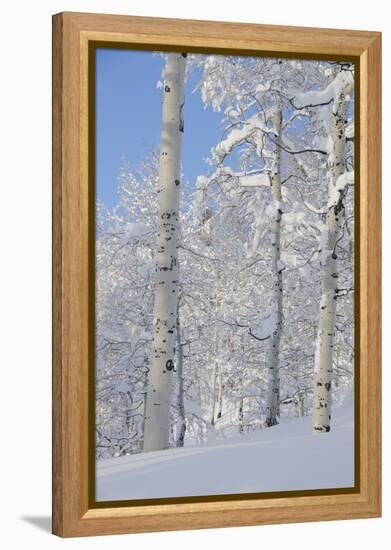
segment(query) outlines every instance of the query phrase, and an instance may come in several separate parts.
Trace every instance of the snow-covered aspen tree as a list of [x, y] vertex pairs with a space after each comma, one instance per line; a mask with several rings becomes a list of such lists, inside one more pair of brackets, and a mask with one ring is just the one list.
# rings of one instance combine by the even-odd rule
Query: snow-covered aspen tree
[[169, 448], [170, 403], [172, 388], [172, 374], [174, 369], [177, 316], [178, 256], [178, 231], [181, 146], [183, 131], [184, 82], [185, 76], [186, 54], [168, 53], [166, 59], [163, 88], [163, 108], [158, 180], [158, 206], [157, 239], [155, 254], [156, 270], [154, 312], [154, 328], [151, 363], [148, 381], [144, 441], [144, 452]]
[[217, 419], [219, 419], [222, 417], [223, 407], [223, 381], [222, 377], [221, 368], [220, 367], [218, 374], [218, 402]]
[[[213, 342], [214, 354], [212, 377], [212, 406], [210, 422], [211, 426], [215, 426], [217, 419], [221, 417], [221, 405], [222, 397], [220, 397], [222, 391], [221, 382], [221, 366], [219, 363], [219, 356], [220, 352], [219, 345], [219, 328], [215, 322], [213, 333], [214, 343]], [[221, 273], [217, 273], [215, 294], [211, 301], [212, 302], [215, 312], [216, 319], [218, 317], [221, 305], [220, 287], [221, 285]]]
[[241, 394], [239, 399], [238, 418], [239, 433], [243, 433], [244, 429], [243, 423], [244, 413], [244, 403], [243, 394]]
[[176, 365], [177, 386], [176, 403], [177, 409], [176, 432], [176, 447], [183, 447], [186, 429], [185, 409], [184, 400], [184, 383], [183, 360], [183, 344], [181, 340], [181, 332], [179, 312], [179, 306], [177, 312], [177, 333], [176, 356], [175, 367]]
[[321, 260], [321, 294], [315, 359], [314, 380], [313, 415], [313, 433], [330, 432], [331, 408], [331, 388], [333, 364], [333, 352], [336, 314], [337, 288], [338, 275], [336, 262], [337, 258], [337, 244], [344, 217], [344, 205], [345, 185], [339, 185], [340, 179], [345, 170], [345, 150], [346, 138], [345, 131], [347, 120], [347, 108], [348, 96], [352, 92], [354, 79], [350, 71], [341, 71], [330, 85], [333, 95], [332, 109], [330, 115], [330, 133], [327, 145], [328, 205], [326, 226], [323, 234], [320, 248]]
[[221, 418], [222, 408], [222, 387], [221, 366], [219, 363], [219, 348], [218, 344], [219, 334], [215, 323], [214, 334], [214, 356], [212, 375], [212, 406], [210, 422], [211, 426], [215, 426], [217, 420]]
[[216, 358], [213, 365], [212, 384], [212, 410], [210, 423], [213, 427], [216, 423], [216, 420], [221, 419], [222, 415], [223, 387], [222, 382], [221, 368]]
[[271, 184], [273, 212], [271, 244], [272, 244], [272, 265], [271, 267], [274, 279], [274, 290], [273, 303], [276, 314], [275, 326], [272, 334], [270, 338], [270, 344], [268, 370], [268, 382], [266, 404], [266, 415], [265, 424], [269, 427], [277, 424], [280, 412], [280, 386], [279, 363], [279, 352], [281, 335], [282, 319], [282, 304], [283, 294], [282, 277], [283, 265], [281, 261], [280, 247], [281, 235], [281, 218], [282, 214], [281, 203], [282, 198], [281, 189], [281, 140], [282, 114], [281, 110], [276, 110], [273, 117], [273, 123], [275, 138], [275, 147], [273, 153], [272, 163], [270, 176]]
[[214, 426], [216, 421], [216, 397], [217, 381], [218, 365], [217, 361], [217, 357], [216, 357], [213, 363], [212, 380], [212, 406], [210, 422], [211, 425]]

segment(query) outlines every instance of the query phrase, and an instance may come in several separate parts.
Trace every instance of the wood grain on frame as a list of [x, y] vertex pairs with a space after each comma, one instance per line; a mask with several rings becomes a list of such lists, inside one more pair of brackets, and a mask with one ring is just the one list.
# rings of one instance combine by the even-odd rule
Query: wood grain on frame
[[[380, 208], [381, 178], [380, 168], [381, 132], [380, 120], [381, 33], [345, 30], [319, 29], [89, 14], [63, 13], [53, 17], [53, 532], [60, 536], [74, 536], [220, 527], [273, 523], [375, 517], [381, 514], [380, 435], [380, 323], [381, 231]], [[89, 276], [90, 262], [88, 245], [91, 211], [88, 158], [89, 125], [88, 114], [88, 41], [127, 43], [142, 48], [170, 49], [185, 48], [189, 51], [214, 51], [313, 58], [317, 56], [353, 60], [358, 68], [360, 138], [359, 143], [359, 220], [360, 248], [358, 252], [360, 316], [359, 345], [360, 488], [357, 493], [301, 496], [148, 505], [132, 507], [93, 508], [89, 503], [88, 417], [94, 409], [88, 394], [89, 364]]]

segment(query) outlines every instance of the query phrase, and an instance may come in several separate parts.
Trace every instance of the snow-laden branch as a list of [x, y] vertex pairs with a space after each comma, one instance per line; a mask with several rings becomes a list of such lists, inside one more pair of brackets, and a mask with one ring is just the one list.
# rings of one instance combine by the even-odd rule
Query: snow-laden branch
[[127, 236], [131, 238], [139, 238], [144, 237], [151, 234], [153, 230], [148, 226], [142, 223], [131, 223], [129, 222], [126, 227], [127, 232]]
[[354, 83], [354, 79], [353, 74], [349, 71], [340, 71], [333, 81], [323, 90], [317, 91], [311, 91], [297, 94], [291, 101], [296, 109], [300, 109], [312, 107], [324, 106], [333, 102], [333, 113], [336, 113], [338, 105], [339, 99], [343, 93], [348, 93], [352, 90]]
[[240, 187], [270, 187], [271, 185], [270, 178], [268, 174], [253, 174], [251, 175], [244, 175], [239, 177]]
[[242, 127], [231, 130], [225, 139], [220, 142], [213, 150], [214, 154], [221, 159], [230, 153], [234, 147], [242, 143], [252, 135], [256, 131], [261, 131], [264, 133], [274, 132], [266, 126], [257, 113], [244, 122], [241, 122]]
[[303, 201], [304, 205], [312, 212], [316, 214], [323, 215], [327, 213], [324, 210], [316, 208], [311, 204], [307, 201]]
[[269, 134], [268, 136], [270, 140], [271, 140], [273, 144], [277, 146], [287, 153], [290, 154], [294, 155], [298, 155], [311, 152], [312, 153], [318, 153], [324, 155], [328, 155], [327, 151], [321, 149], [313, 148], [307, 148], [296, 150], [292, 150], [287, 147], [281, 143], [277, 143]]
[[354, 129], [354, 123], [352, 123], [348, 125], [345, 130], [345, 136], [347, 140], [351, 140], [354, 139], [355, 134]]
[[329, 209], [335, 206], [338, 202], [342, 194], [348, 186], [354, 184], [354, 171], [346, 172], [340, 176], [338, 178], [335, 185], [330, 186], [329, 192], [328, 207]]
[[227, 325], [241, 328], [245, 328], [248, 329], [248, 334], [258, 341], [263, 341], [267, 340], [271, 337], [271, 333], [269, 334], [259, 336], [259, 335], [254, 334], [253, 330], [252, 329], [250, 325], [239, 323], [238, 321], [232, 322], [228, 322], [222, 319], [217, 319], [221, 322]]

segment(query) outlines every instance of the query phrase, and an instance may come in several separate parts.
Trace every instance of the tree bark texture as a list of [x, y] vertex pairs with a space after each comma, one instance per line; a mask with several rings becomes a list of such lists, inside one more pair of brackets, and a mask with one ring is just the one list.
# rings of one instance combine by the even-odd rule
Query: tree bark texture
[[337, 199], [330, 204], [330, 198], [334, 196], [333, 190], [339, 177], [344, 173], [345, 151], [345, 142], [346, 112], [347, 106], [346, 95], [352, 92], [353, 78], [346, 81], [346, 84], [335, 99], [330, 115], [330, 134], [328, 148], [327, 170], [328, 174], [328, 195], [329, 199], [326, 226], [321, 248], [321, 294], [315, 358], [314, 380], [313, 415], [313, 433], [329, 432], [331, 417], [331, 388], [333, 364], [333, 352], [336, 314], [338, 273], [337, 272], [337, 245], [339, 234], [344, 220], [343, 191]]
[[282, 195], [281, 192], [281, 179], [280, 175], [281, 165], [281, 142], [282, 114], [280, 110], [277, 110], [274, 117], [275, 141], [276, 145], [273, 154], [271, 173], [270, 177], [271, 183], [272, 198], [274, 209], [274, 215], [272, 223], [272, 271], [274, 279], [274, 293], [273, 300], [276, 313], [276, 323], [275, 328], [270, 338], [269, 351], [267, 396], [266, 401], [266, 414], [265, 425], [268, 427], [278, 424], [280, 412], [280, 385], [279, 362], [279, 351], [281, 335], [282, 321], [283, 293], [282, 270], [280, 244], [282, 211], [281, 206]]
[[156, 260], [156, 278], [154, 312], [154, 329], [151, 364], [148, 381], [144, 442], [144, 452], [169, 448], [170, 406], [175, 356], [178, 278], [178, 236], [181, 147], [183, 128], [184, 84], [185, 75], [186, 55], [178, 53], [168, 53], [164, 72], [162, 125], [158, 185], [158, 212], [157, 239], [155, 255]]

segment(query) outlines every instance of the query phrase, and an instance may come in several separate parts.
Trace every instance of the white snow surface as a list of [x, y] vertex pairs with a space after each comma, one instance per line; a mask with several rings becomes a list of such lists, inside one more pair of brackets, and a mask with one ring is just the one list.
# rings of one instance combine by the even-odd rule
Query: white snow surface
[[332, 432], [313, 435], [311, 429], [311, 417], [283, 419], [279, 425], [236, 436], [224, 441], [216, 441], [208, 445], [189, 446], [182, 448], [150, 452], [103, 460], [97, 463], [97, 501], [102, 501], [210, 495], [350, 487], [354, 486], [354, 443], [353, 400], [351, 396], [332, 415]]

